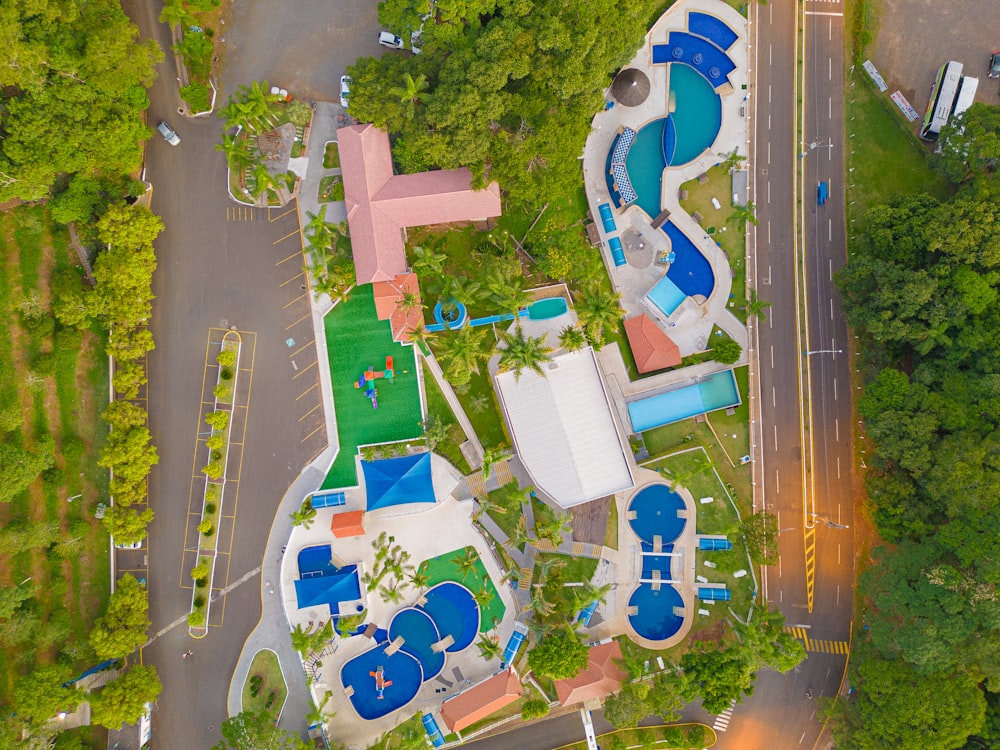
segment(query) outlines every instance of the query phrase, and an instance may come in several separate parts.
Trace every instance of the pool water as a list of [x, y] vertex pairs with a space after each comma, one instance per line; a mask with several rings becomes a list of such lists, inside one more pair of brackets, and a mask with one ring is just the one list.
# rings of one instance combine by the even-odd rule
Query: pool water
[[670, 97], [675, 106], [670, 116], [676, 133], [676, 140], [673, 155], [669, 163], [672, 167], [690, 163], [714, 144], [721, 126], [721, 100], [708, 81], [693, 68], [685, 64], [669, 64], [669, 85]]
[[531, 304], [528, 308], [528, 317], [532, 320], [543, 320], [553, 318], [566, 313], [568, 307], [565, 299], [561, 297], [554, 297], [540, 300]]
[[468, 589], [455, 583], [447, 582], [438, 585], [426, 592], [424, 602], [418, 606], [429, 615], [437, 626], [442, 639], [450, 634], [455, 642], [447, 648], [448, 653], [460, 651], [470, 646], [478, 631], [480, 614], [478, 606]]
[[659, 536], [662, 544], [666, 545], [674, 542], [683, 530], [687, 519], [677, 517], [677, 511], [685, 509], [686, 505], [681, 497], [664, 484], [652, 484], [639, 491], [631, 500], [628, 507], [629, 515], [636, 514], [628, 522], [633, 532], [647, 545], [653, 545], [655, 536]]
[[635, 204], [642, 208], [651, 218], [655, 218], [661, 211], [662, 173], [665, 166], [663, 151], [663, 135], [665, 118], [652, 121], [638, 130], [626, 157], [626, 166], [628, 177], [637, 196]]
[[401, 649], [417, 659], [421, 664], [424, 681], [432, 678], [440, 672], [444, 665], [444, 654], [434, 651], [432, 647], [440, 638], [438, 630], [429, 616], [420, 610], [410, 608], [399, 611], [393, 618], [390, 624], [388, 635], [390, 643], [400, 636], [405, 640]]
[[[406, 705], [415, 697], [422, 682], [421, 666], [414, 657], [401, 650], [387, 656], [384, 643], [353, 658], [344, 664], [341, 670], [341, 681], [344, 687], [351, 686], [354, 691], [350, 698], [351, 703], [358, 715], [367, 720], [377, 719]], [[393, 683], [384, 689], [383, 699], [378, 699], [374, 677], [369, 673], [377, 671], [379, 667], [383, 668], [385, 679]]]
[[651, 584], [640, 584], [629, 598], [628, 607], [638, 607], [638, 614], [628, 615], [630, 624], [639, 635], [653, 641], [661, 641], [677, 633], [683, 622], [683, 617], [674, 614], [673, 607], [683, 607], [683, 601], [679, 593], [669, 584], [661, 584], [659, 591], [654, 591]]
[[701, 382], [628, 403], [627, 407], [633, 430], [639, 432], [719, 409], [741, 404], [735, 377], [730, 369], [710, 376]]
[[669, 237], [672, 251], [675, 256], [667, 271], [667, 277], [685, 294], [692, 297], [701, 296], [708, 300], [714, 289], [714, 273], [708, 260], [686, 234], [671, 221], [666, 221], [661, 227], [661, 231]]
[[668, 276], [664, 276], [647, 294], [648, 299], [665, 315], [669, 317], [686, 298], [687, 296]]

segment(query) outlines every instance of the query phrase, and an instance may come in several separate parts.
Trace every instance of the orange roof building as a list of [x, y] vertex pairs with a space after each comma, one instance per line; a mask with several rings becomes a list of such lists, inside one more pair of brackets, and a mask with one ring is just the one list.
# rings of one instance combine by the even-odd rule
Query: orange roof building
[[492, 182], [482, 190], [471, 188], [472, 175], [468, 169], [444, 170], [394, 176], [388, 136], [386, 132], [370, 124], [360, 124], [338, 129], [337, 133], [343, 178], [347, 216], [358, 284], [391, 281], [407, 271], [403, 230], [408, 227], [464, 221], [483, 220], [501, 215], [500, 191], [497, 182]]
[[[423, 314], [417, 277], [414, 273], [404, 273], [398, 275], [389, 281], [377, 281], [372, 284], [378, 320], [390, 320], [393, 339], [398, 342], [405, 342], [409, 340], [408, 332], [417, 329], [423, 322]], [[413, 295], [414, 304], [407, 306], [399, 304], [406, 295]]]
[[627, 336], [639, 373], [645, 373], [680, 365], [682, 360], [678, 345], [658, 327], [654, 321], [643, 313], [623, 321]]
[[343, 538], [364, 535], [363, 519], [364, 511], [359, 510], [334, 515], [331, 522], [331, 531], [336, 538]]
[[522, 691], [520, 680], [511, 667], [502, 672], [451, 698], [444, 701], [441, 708], [441, 716], [450, 732], [459, 732], [495, 712], [516, 701], [521, 697]]
[[554, 684], [560, 704], [565, 706], [605, 697], [620, 690], [623, 682], [629, 676], [615, 661], [622, 659], [621, 650], [617, 640], [589, 648], [589, 659], [587, 668], [571, 679], [556, 680]]

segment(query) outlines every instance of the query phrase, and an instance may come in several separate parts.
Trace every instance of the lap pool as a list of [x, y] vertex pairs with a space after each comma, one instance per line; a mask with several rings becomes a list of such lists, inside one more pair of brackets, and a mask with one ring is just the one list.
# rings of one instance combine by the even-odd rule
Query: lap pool
[[735, 376], [730, 369], [710, 376], [701, 382], [628, 403], [627, 408], [633, 432], [640, 432], [687, 418], [720, 409], [739, 405], [741, 402]]

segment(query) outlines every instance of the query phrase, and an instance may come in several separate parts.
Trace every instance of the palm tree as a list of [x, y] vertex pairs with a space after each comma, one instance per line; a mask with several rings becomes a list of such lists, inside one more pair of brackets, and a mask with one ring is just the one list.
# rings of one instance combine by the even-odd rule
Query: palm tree
[[338, 236], [335, 226], [325, 220], [327, 205], [322, 205], [318, 213], [306, 212], [309, 220], [303, 230], [306, 237], [309, 249], [317, 253], [328, 253], [334, 245]]
[[520, 550], [529, 542], [533, 540], [527, 529], [527, 523], [525, 515], [520, 515], [516, 523], [513, 530], [508, 539], [509, 545]]
[[499, 463], [508, 458], [507, 450], [500, 446], [492, 446], [484, 449], [482, 465], [482, 476], [484, 481], [489, 478], [491, 471], [492, 465]]
[[262, 162], [257, 162], [252, 165], [249, 174], [249, 181], [253, 184], [249, 191], [254, 198], [258, 198], [268, 190], [273, 188], [277, 185], [277, 181], [275, 177], [269, 170], [266, 164]]
[[738, 151], [738, 148], [734, 148], [733, 151], [726, 154], [724, 159], [721, 164], [727, 173], [739, 167], [744, 160], [745, 157], [741, 156]]
[[311, 634], [303, 629], [301, 624], [296, 624], [290, 634], [293, 647], [301, 655], [303, 659], [306, 659], [311, 651]]
[[608, 594], [612, 589], [612, 584], [606, 584], [599, 587], [595, 587], [589, 582], [585, 582], [583, 586], [573, 588], [573, 594], [575, 602], [575, 609], [580, 610], [584, 609], [591, 604], [596, 601], [604, 603]]
[[674, 470], [662, 468], [658, 472], [667, 479], [669, 488], [674, 491], [678, 485], [685, 486], [696, 476], [713, 468], [714, 464], [706, 454], [701, 453], [696, 463], [690, 466], [684, 466]]
[[532, 590], [528, 607], [536, 617], [535, 619], [543, 619], [553, 613], [555, 609], [555, 605], [544, 598], [544, 588], [537, 587]]
[[415, 78], [408, 72], [404, 74], [403, 85], [399, 86], [395, 86], [388, 89], [388, 94], [392, 96], [398, 97], [405, 110], [407, 120], [411, 119], [415, 112], [416, 107], [420, 102], [420, 94], [428, 88], [428, 83], [424, 74], [420, 74]]
[[734, 211], [731, 218], [734, 217], [738, 220], [740, 231], [745, 230], [748, 221], [756, 226], [759, 222], [755, 214], [756, 207], [753, 202], [749, 202], [744, 206], [737, 206]]
[[536, 558], [536, 563], [539, 573], [539, 585], [543, 585], [552, 573], [557, 572], [566, 566], [566, 561], [559, 557], [550, 555], [543, 557]]
[[422, 309], [423, 307], [421, 298], [418, 292], [399, 290], [402, 294], [397, 302], [397, 308], [407, 315], [414, 308]]
[[375, 561], [380, 562], [388, 557], [390, 551], [387, 532], [382, 531], [378, 537], [370, 543], [375, 553]]
[[481, 611], [485, 611], [494, 598], [494, 594], [487, 585], [489, 579], [484, 577], [482, 587], [477, 589], [473, 594], [473, 598]]
[[183, 0], [170, 0], [164, 4], [159, 17], [159, 21], [172, 26], [178, 24], [185, 27], [192, 25], [195, 20], [188, 10], [186, 4]]
[[519, 278], [511, 279], [507, 278], [505, 274], [497, 270], [490, 273], [487, 277], [485, 285], [490, 294], [492, 299], [503, 312], [515, 312], [525, 307], [530, 299]]
[[439, 355], [446, 368], [449, 381], [454, 385], [463, 385], [469, 382], [473, 374], [478, 374], [480, 363], [486, 358], [486, 352], [482, 349], [488, 329], [467, 327], [440, 340]]
[[405, 334], [410, 342], [417, 346], [424, 352], [429, 351], [428, 342], [435, 334], [427, 330], [422, 321], [415, 326], [406, 330]]
[[306, 101], [300, 100], [295, 100], [287, 105], [286, 113], [291, 123], [297, 126], [302, 127], [308, 124], [312, 117], [312, 108]]
[[574, 325], [568, 325], [559, 333], [559, 340], [562, 347], [568, 351], [578, 351], [585, 345], [586, 341], [584, 333], [579, 328]]
[[522, 327], [517, 324], [514, 335], [508, 332], [500, 332], [500, 338], [505, 347], [499, 350], [499, 370], [504, 371], [514, 371], [515, 380], [519, 380], [522, 370], [529, 369], [544, 377], [545, 373], [541, 366], [551, 351], [545, 344], [545, 337], [537, 337], [525, 336]]
[[457, 555], [451, 559], [451, 563], [455, 564], [462, 576], [463, 580], [476, 572], [479, 556], [473, 547], [466, 547], [463, 554]]
[[751, 289], [750, 296], [746, 309], [748, 316], [752, 316], [762, 320], [766, 318], [764, 310], [771, 307], [772, 303], [759, 298], [756, 289]]
[[312, 505], [311, 500], [307, 498], [302, 504], [301, 507], [290, 515], [293, 526], [301, 526], [308, 531], [315, 520], [317, 513], [316, 509]]
[[582, 291], [576, 307], [580, 322], [584, 329], [588, 338], [595, 342], [603, 341], [605, 330], [616, 327], [624, 314], [619, 305], [618, 295], [608, 287], [594, 283]]
[[397, 604], [402, 600], [403, 595], [398, 581], [392, 581], [389, 583], [379, 586], [378, 591], [384, 603]]
[[455, 301], [470, 305], [478, 301], [482, 287], [481, 283], [468, 277], [448, 275], [444, 277], [441, 298], [446, 305]]
[[280, 100], [280, 95], [269, 93], [268, 81], [252, 81], [250, 86], [241, 85], [238, 92], [242, 98], [242, 112], [243, 122], [250, 132], [257, 133], [270, 129], [278, 122], [273, 110], [273, 105]]
[[555, 547], [562, 543], [564, 534], [572, 530], [572, 516], [568, 513], [552, 513], [551, 520], [540, 526], [536, 523], [536, 532], [540, 538], [548, 539]]
[[253, 165], [256, 159], [250, 148], [250, 141], [239, 134], [228, 134], [224, 133], [222, 143], [216, 144], [214, 148], [224, 154], [230, 169], [234, 171], [239, 172]]
[[476, 644], [482, 658], [488, 661], [501, 658], [503, 654], [503, 650], [497, 638], [488, 636], [484, 634], [480, 634]]
[[427, 588], [430, 582], [430, 578], [428, 574], [422, 571], [418, 568], [411, 568], [408, 573], [408, 582], [414, 589], [421, 590]]
[[413, 251], [415, 258], [413, 264], [413, 268], [418, 271], [426, 271], [428, 275], [438, 275], [442, 273], [446, 257], [444, 254], [436, 252], [434, 249], [417, 246]]

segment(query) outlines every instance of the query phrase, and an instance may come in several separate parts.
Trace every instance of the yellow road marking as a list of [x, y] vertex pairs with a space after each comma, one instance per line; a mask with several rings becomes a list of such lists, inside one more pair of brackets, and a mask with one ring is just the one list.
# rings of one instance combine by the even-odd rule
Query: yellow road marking
[[305, 272], [302, 272], [280, 284], [278, 288], [282, 288], [288, 284], [292, 282], [305, 276]]
[[318, 409], [323, 404], [319, 403], [311, 409], [298, 420], [300, 422], [304, 420]]
[[299, 442], [303, 443], [305, 442], [314, 435], [321, 430], [326, 426], [321, 424], [321, 425], [308, 435]]
[[280, 265], [294, 258], [299, 257], [300, 253], [301, 252], [297, 252], [290, 255], [275, 263], [276, 266]]
[[292, 379], [296, 379], [302, 375], [307, 372], [312, 368], [316, 366], [316, 361], [313, 361], [312, 363], [300, 370], [294, 375]]
[[319, 384], [315, 382], [315, 384], [301, 394], [297, 398], [296, 396], [295, 402], [301, 399], [313, 390], [317, 388]]
[[275, 217], [271, 218], [270, 213], [270, 207], [268, 210], [268, 221], [272, 223], [279, 220], [285, 216], [298, 210], [294, 207]]
[[290, 232], [272, 243], [272, 245], [276, 245], [291, 237], [295, 235], [299, 232], [299, 229], [295, 229], [294, 231]]
[[307, 296], [304, 292], [289, 302], [284, 305], [281, 309], [286, 309], [295, 304]]
[[291, 324], [287, 326], [283, 329], [287, 331], [289, 330], [305, 320], [311, 318], [311, 314], [306, 314]]
[[289, 357], [293, 357], [307, 348], [311, 347], [314, 343], [314, 340], [311, 340], [298, 349], [289, 354]]

